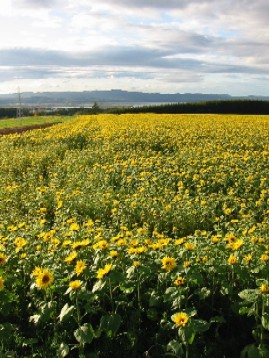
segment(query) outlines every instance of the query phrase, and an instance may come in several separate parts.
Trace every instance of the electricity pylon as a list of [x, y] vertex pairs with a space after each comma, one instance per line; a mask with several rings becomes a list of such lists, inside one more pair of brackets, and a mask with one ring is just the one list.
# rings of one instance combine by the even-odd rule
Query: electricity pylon
[[17, 118], [21, 118], [23, 114], [22, 110], [22, 106], [21, 97], [20, 89], [18, 86], [18, 98], [17, 113]]

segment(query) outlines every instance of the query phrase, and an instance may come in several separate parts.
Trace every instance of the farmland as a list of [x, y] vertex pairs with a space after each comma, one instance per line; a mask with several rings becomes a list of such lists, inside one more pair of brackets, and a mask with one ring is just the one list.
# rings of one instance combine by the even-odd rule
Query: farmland
[[102, 114], [77, 117], [53, 127], [0, 137], [1, 166], [0, 179], [0, 350], [1, 356], [22, 357], [238, 357], [269, 357], [269, 164], [269, 118], [265, 116], [215, 115], [131, 114], [117, 115]]

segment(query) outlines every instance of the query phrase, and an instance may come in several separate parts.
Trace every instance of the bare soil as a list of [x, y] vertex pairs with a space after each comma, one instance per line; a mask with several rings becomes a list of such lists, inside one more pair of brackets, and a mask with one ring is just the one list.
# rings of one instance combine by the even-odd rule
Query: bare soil
[[33, 125], [16, 127], [10, 128], [4, 128], [0, 129], [0, 135], [7, 135], [17, 133], [21, 133], [25, 132], [29, 130], [36, 129], [41, 129], [49, 127], [59, 123], [62, 123], [60, 122], [55, 122], [53, 123], [46, 123]]

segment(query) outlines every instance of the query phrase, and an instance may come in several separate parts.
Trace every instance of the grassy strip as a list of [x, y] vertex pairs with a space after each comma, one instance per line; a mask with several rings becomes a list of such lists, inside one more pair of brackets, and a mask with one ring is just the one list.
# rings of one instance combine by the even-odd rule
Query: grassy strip
[[44, 116], [40, 117], [28, 117], [16, 118], [6, 119], [0, 120], [0, 129], [9, 128], [23, 127], [36, 125], [40, 125], [61, 122], [66, 122], [72, 120], [72, 117], [68, 116], [60, 116], [62, 117], [56, 116]]

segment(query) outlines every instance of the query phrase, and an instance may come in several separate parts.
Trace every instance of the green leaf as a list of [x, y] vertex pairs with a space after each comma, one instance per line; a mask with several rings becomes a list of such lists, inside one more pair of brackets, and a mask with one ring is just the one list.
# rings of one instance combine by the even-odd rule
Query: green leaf
[[199, 295], [200, 299], [203, 299], [201, 300], [205, 299], [210, 296], [211, 292], [207, 287], [202, 287], [199, 291]]
[[4, 324], [0, 324], [0, 340], [2, 341], [6, 339], [12, 335], [14, 330], [12, 324], [8, 323], [2, 323]]
[[257, 287], [259, 287], [263, 284], [267, 284], [268, 286], [268, 281], [264, 279], [258, 278], [257, 280], [256, 278], [256, 283]]
[[72, 288], [70, 287], [66, 290], [65, 294], [70, 294], [68, 293], [72, 292]]
[[134, 275], [135, 271], [135, 266], [131, 266], [131, 267], [127, 269], [126, 274], [127, 274], [127, 278], [129, 279]]
[[122, 320], [120, 315], [112, 313], [104, 316], [102, 316], [100, 323], [100, 328], [104, 331], [105, 331], [107, 336], [110, 337], [114, 337], [116, 334], [121, 324]]
[[94, 293], [101, 290], [106, 284], [106, 281], [98, 280], [94, 285], [92, 291]]
[[152, 292], [150, 297], [149, 300], [149, 306], [151, 307], [158, 306], [161, 302], [162, 304], [163, 299], [162, 297], [157, 295], [156, 292]]
[[65, 318], [69, 317], [75, 308], [74, 306], [70, 306], [70, 308], [67, 302], [62, 309], [59, 316], [58, 317], [61, 323]]
[[29, 318], [29, 322], [30, 322], [36, 325], [42, 322], [47, 322], [55, 316], [56, 306], [55, 301], [52, 301], [47, 303], [43, 302], [42, 302], [39, 308], [39, 313], [31, 316]]
[[254, 311], [253, 310], [253, 308], [252, 307], [242, 306], [244, 307], [240, 307], [239, 312], [240, 315], [250, 315], [250, 312]]
[[264, 358], [269, 358], [269, 351], [268, 346], [264, 345], [262, 345], [258, 348], [259, 352], [259, 357]]
[[226, 286], [223, 285], [220, 290], [220, 292], [223, 296], [228, 295], [230, 291], [230, 287]]
[[194, 341], [196, 333], [192, 326], [186, 326], [186, 327], [178, 329], [178, 334], [179, 336], [182, 340], [185, 345], [187, 343], [191, 345]]
[[173, 340], [169, 342], [167, 346], [167, 351], [172, 351], [176, 357], [179, 357], [183, 355], [184, 353], [182, 346], [183, 345], [176, 340]]
[[121, 273], [117, 271], [113, 270], [112, 272], [111, 270], [109, 277], [112, 284], [118, 284], [125, 281], [125, 276]]
[[193, 309], [186, 309], [185, 312], [190, 317], [195, 317], [193, 316], [197, 315], [197, 310], [192, 308]]
[[59, 348], [59, 357], [62, 358], [66, 357], [69, 353], [69, 346], [67, 344], [63, 343], [62, 342]]
[[244, 300], [249, 302], [253, 302], [256, 301], [259, 295], [259, 290], [257, 289], [245, 289], [238, 294], [240, 298]]
[[149, 308], [147, 311], [147, 316], [150, 320], [155, 321], [157, 321], [159, 316], [158, 311], [154, 308]]
[[269, 330], [269, 315], [268, 313], [264, 313], [262, 316], [261, 320], [262, 324], [263, 327], [267, 330]]
[[60, 320], [61, 323], [64, 319], [65, 318], [69, 317], [74, 310], [75, 308], [74, 306], [70, 306], [69, 308], [68, 303], [66, 303], [61, 310], [61, 312], [58, 317]]
[[203, 320], [199, 319], [194, 319], [191, 321], [191, 325], [192, 327], [195, 331], [195, 332], [199, 333], [204, 332], [208, 330], [210, 326], [210, 323], [207, 322]]
[[177, 287], [168, 287], [165, 292], [163, 296], [163, 302], [169, 302], [173, 301], [177, 298], [181, 296], [179, 292]]
[[240, 355], [241, 358], [255, 358], [259, 357], [259, 353], [257, 347], [253, 344], [249, 345], [247, 345], [243, 350]]
[[37, 315], [33, 315], [29, 317], [29, 321], [30, 323], [34, 323], [35, 325], [38, 324], [41, 317], [41, 315], [35, 314]]
[[125, 282], [123, 282], [120, 286], [120, 290], [126, 294], [128, 294], [133, 293], [136, 288], [136, 284], [135, 283], [131, 281], [125, 280]]
[[94, 332], [93, 328], [91, 324], [84, 324], [74, 332], [74, 335], [76, 339], [80, 344], [91, 343], [94, 337]]
[[224, 317], [222, 316], [215, 316], [210, 319], [210, 323], [225, 323], [226, 321]]

